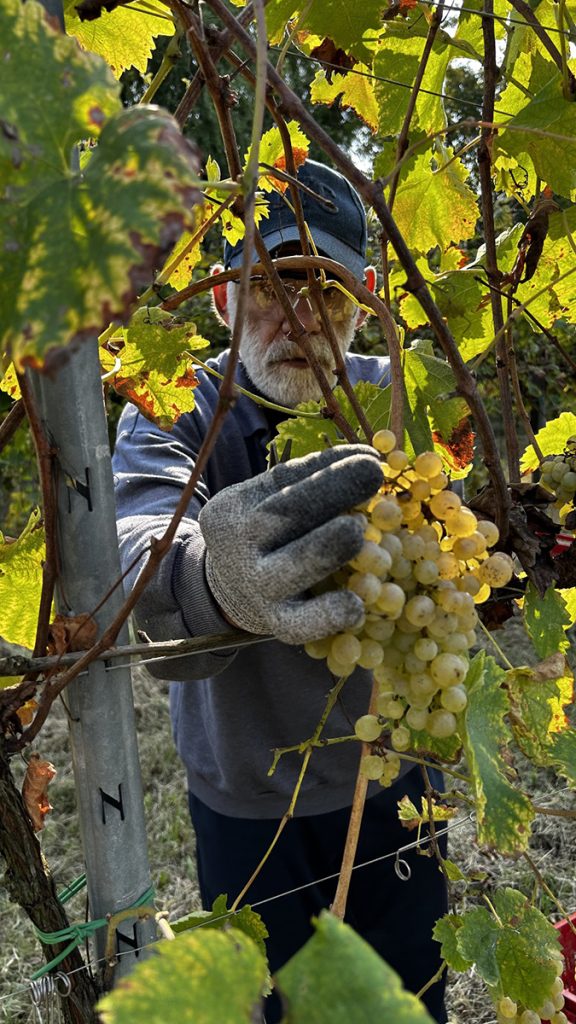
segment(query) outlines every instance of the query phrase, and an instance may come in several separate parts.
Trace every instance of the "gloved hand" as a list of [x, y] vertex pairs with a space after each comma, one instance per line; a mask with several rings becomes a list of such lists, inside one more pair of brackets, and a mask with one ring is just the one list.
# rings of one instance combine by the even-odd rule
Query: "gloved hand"
[[213, 595], [227, 617], [240, 628], [258, 634], [271, 634], [283, 642], [299, 644], [359, 625], [363, 614], [362, 601], [348, 590], [328, 592], [318, 596], [307, 594], [308, 589], [339, 569], [358, 553], [364, 541], [361, 523], [346, 512], [375, 494], [383, 480], [380, 464], [373, 450], [363, 445], [344, 445], [281, 464], [251, 479], [224, 489], [213, 497], [200, 512], [199, 522], [206, 544], [206, 578]]

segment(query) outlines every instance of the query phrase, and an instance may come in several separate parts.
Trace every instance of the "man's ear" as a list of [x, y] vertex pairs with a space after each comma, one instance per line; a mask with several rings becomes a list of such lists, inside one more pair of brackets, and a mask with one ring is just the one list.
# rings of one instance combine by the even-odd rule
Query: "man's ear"
[[[215, 283], [212, 289], [212, 302], [213, 310], [220, 321], [229, 326], [230, 321], [227, 298], [227, 282], [223, 283]], [[216, 276], [223, 272], [224, 268], [222, 264], [215, 264], [211, 269], [211, 275]]]
[[[372, 266], [367, 266], [365, 269], [364, 285], [370, 292], [374, 293], [376, 289], [377, 278], [376, 269]], [[360, 327], [366, 318], [367, 314], [364, 310], [358, 309], [358, 316], [356, 322], [356, 328]]]

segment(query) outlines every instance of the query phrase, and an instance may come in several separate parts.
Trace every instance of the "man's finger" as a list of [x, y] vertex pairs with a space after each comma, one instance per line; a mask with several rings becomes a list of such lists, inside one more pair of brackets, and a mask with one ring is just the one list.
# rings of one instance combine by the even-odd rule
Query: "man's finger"
[[350, 516], [341, 515], [333, 519], [292, 542], [260, 559], [257, 572], [257, 584], [260, 592], [268, 601], [277, 601], [292, 595], [297, 595], [320, 582], [344, 565], [357, 555], [364, 543], [362, 523]]
[[365, 501], [376, 493], [383, 480], [382, 470], [378, 458], [367, 449], [363, 453], [357, 452], [346, 456], [323, 467], [264, 499], [253, 511], [251, 526], [252, 535], [258, 538], [262, 547], [278, 548]]

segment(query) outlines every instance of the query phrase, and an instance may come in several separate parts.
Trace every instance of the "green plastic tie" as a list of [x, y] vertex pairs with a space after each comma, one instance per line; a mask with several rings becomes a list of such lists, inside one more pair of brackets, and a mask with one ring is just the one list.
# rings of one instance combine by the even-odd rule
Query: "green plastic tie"
[[[78, 946], [102, 927], [107, 927], [109, 922], [107, 917], [100, 919], [72, 924], [67, 927], [56, 932], [44, 932], [35, 926], [36, 935], [41, 942], [47, 945], [54, 945], [69, 940], [65, 948], [48, 963], [32, 974], [31, 980], [36, 980], [45, 975], [58, 965]], [[65, 902], [82, 889], [86, 883], [86, 875], [78, 877], [74, 882], [63, 891], [59, 898], [61, 902]], [[145, 906], [153, 901], [155, 895], [153, 887], [149, 887], [132, 905], [124, 909], [128, 910]]]

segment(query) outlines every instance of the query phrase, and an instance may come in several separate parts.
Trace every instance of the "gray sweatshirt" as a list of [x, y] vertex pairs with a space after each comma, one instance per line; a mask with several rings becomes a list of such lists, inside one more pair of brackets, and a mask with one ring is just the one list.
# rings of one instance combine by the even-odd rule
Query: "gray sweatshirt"
[[[186, 767], [189, 789], [211, 808], [225, 815], [258, 818], [279, 818], [286, 812], [302, 762], [300, 753], [283, 755], [273, 775], [269, 776], [273, 749], [299, 744], [314, 733], [334, 680], [324, 663], [308, 657], [302, 647], [267, 640], [242, 649], [191, 656], [163, 663], [154, 674], [172, 679], [170, 702], [175, 744]], [[205, 545], [196, 520], [200, 510], [215, 492], [266, 470], [266, 445], [274, 433], [274, 419], [247, 397], [240, 395], [233, 409], [229, 412], [209, 462], [172, 547], [136, 608], [138, 625], [155, 641], [227, 632], [231, 628], [221, 616], [207, 586], [204, 573]], [[114, 463], [121, 557], [125, 568], [167, 527], [217, 406], [219, 381], [200, 371], [194, 412], [181, 416], [169, 434], [154, 426], [129, 405], [123, 412], [119, 425]], [[351, 804], [360, 745], [348, 742], [314, 750], [294, 813], [302, 815], [331, 811]], [[367, 711], [370, 689], [370, 673], [359, 669], [348, 680], [323, 732], [325, 738], [352, 734], [355, 719]], [[346, 365], [352, 383], [388, 379], [387, 359], [350, 354]], [[223, 374], [229, 354], [225, 352], [208, 363]], [[237, 383], [254, 390], [241, 364], [236, 371]], [[143, 560], [130, 572], [126, 586], [133, 584]], [[369, 787], [372, 794], [380, 791], [377, 782]]]

